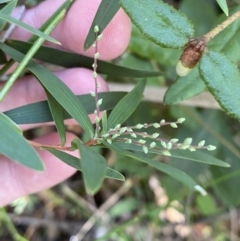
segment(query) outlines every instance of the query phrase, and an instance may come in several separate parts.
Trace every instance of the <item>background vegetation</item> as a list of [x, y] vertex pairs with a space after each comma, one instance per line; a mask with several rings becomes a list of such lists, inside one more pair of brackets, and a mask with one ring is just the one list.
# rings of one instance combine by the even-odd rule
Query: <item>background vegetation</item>
[[[145, 93], [145, 101], [141, 102], [130, 118], [125, 123], [126, 127], [140, 123], [155, 123], [163, 119], [173, 122], [182, 117], [187, 118], [178, 129], [167, 126], [159, 129], [160, 136], [169, 139], [176, 138], [180, 140], [190, 137], [197, 143], [202, 140], [218, 148], [207, 154], [231, 164], [229, 168], [160, 155], [149, 154], [151, 159], [164, 163], [183, 171], [206, 190], [209, 195], [203, 196], [194, 190], [190, 190], [188, 186], [150, 166], [107, 149], [101, 149], [95, 146], [95, 151], [106, 158], [108, 166], [123, 174], [126, 179], [125, 183], [110, 179], [105, 179], [99, 192], [93, 196], [86, 193], [82, 173], [78, 172], [68, 180], [53, 188], [28, 197], [24, 197], [17, 200], [0, 212], [0, 240], [68, 240], [75, 241], [75, 233], [79, 234], [79, 240], [173, 240], [239, 240], [240, 227], [239, 222], [239, 215], [240, 193], [238, 189], [240, 181], [240, 142], [239, 121], [230, 117], [222, 111], [217, 103], [209, 93], [204, 93], [175, 105], [169, 105], [163, 104], [163, 96], [167, 88], [172, 85], [177, 78], [175, 68], [183, 49], [174, 49], [164, 48], [143, 37], [137, 27], [133, 25], [131, 41], [125, 54], [112, 63], [141, 70], [161, 72], [161, 76], [147, 78]], [[228, 11], [223, 1], [219, 1], [223, 9], [213, 0], [189, 0], [171, 1], [167, 2], [186, 14], [193, 24], [195, 31], [195, 36], [202, 36], [227, 17], [221, 10]], [[226, 29], [222, 36], [229, 36], [228, 41], [221, 37], [214, 39], [210, 44], [210, 48], [220, 45], [219, 49], [238, 65], [239, 59], [238, 54], [240, 47], [238, 42], [239, 28], [235, 26]], [[184, 80], [197, 92], [193, 94], [185, 89], [177, 89], [176, 98], [169, 98], [168, 104], [173, 104], [185, 99], [187, 94], [193, 96], [199, 92], [196, 67]], [[135, 78], [118, 76], [114, 77], [105, 75], [112, 89], [117, 87], [124, 91], [137, 82]], [[24, 133], [28, 139], [43, 133], [50, 132], [56, 127], [43, 127]], [[77, 126], [66, 126], [67, 130], [83, 138], [83, 131]], [[227, 1], [230, 13], [235, 12], [239, 7], [239, 1]], [[29, 6], [37, 3], [32, 1], [27, 1]], [[226, 88], [223, 83], [220, 88]], [[149, 128], [150, 133], [155, 130]]]

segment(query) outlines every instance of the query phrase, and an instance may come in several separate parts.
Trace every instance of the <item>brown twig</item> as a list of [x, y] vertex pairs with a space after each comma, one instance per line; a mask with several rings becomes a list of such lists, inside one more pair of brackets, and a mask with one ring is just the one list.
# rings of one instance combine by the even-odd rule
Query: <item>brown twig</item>
[[222, 31], [232, 23], [238, 19], [239, 17], [240, 19], [240, 11], [237, 11], [236, 13], [229, 17], [224, 21], [212, 30], [203, 36], [207, 43], [209, 41]]

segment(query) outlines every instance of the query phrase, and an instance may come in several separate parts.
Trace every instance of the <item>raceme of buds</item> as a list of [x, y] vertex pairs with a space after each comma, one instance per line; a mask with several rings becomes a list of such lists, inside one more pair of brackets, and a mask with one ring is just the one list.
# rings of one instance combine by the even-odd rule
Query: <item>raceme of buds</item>
[[179, 76], [186, 76], [196, 65], [199, 61], [206, 47], [206, 40], [203, 38], [196, 38], [192, 39], [187, 43], [176, 67], [176, 71]]

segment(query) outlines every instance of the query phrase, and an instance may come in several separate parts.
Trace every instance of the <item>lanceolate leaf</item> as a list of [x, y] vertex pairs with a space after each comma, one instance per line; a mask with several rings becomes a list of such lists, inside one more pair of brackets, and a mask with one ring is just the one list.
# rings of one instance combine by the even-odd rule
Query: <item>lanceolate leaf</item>
[[102, 183], [105, 175], [107, 166], [106, 165], [106, 161], [104, 157], [90, 149], [91, 148], [85, 147], [79, 140], [78, 145], [81, 157], [82, 173], [83, 171], [84, 180], [86, 188], [86, 189], [89, 193], [94, 194], [98, 191], [101, 186]]
[[[82, 172], [81, 159], [78, 158], [67, 153], [54, 149], [48, 149], [50, 148], [46, 149], [58, 158], [67, 164], [73, 167]], [[114, 179], [121, 181], [124, 181], [125, 179], [123, 175], [115, 170], [108, 167], [106, 169], [105, 178], [109, 178]]]
[[223, 11], [228, 17], [228, 11], [229, 13], [227, 4], [226, 0], [216, 0]]
[[[227, 167], [231, 166], [229, 164], [218, 159], [210, 155], [205, 152], [199, 150], [192, 152], [191, 152], [187, 150], [170, 150], [171, 156], [171, 157], [180, 158], [186, 160], [188, 160], [202, 163], [206, 164], [219, 166], [223, 167]], [[142, 148], [143, 147], [132, 144], [128, 144], [120, 142], [115, 142], [114, 145], [123, 149], [131, 150], [134, 151], [143, 152]], [[149, 148], [148, 152], [151, 153], [155, 153], [159, 155], [163, 155], [161, 151], [156, 150], [152, 149]], [[157, 146], [161, 146], [161, 144], [157, 142]]]
[[193, 27], [189, 20], [188, 20], [184, 14], [178, 11], [171, 6], [167, 4], [160, 0], [120, 0], [120, 3], [133, 22], [139, 29], [143, 34], [154, 42], [164, 47], [177, 48], [183, 47], [194, 34]]
[[143, 96], [143, 92], [145, 87], [146, 81], [144, 80], [140, 80], [133, 90], [126, 95], [114, 108], [109, 116], [108, 121], [108, 128], [114, 128], [117, 124], [121, 124], [129, 118], [130, 116], [134, 111], [140, 102]]
[[87, 50], [93, 44], [96, 39], [96, 33], [94, 32], [94, 28], [96, 25], [100, 28], [99, 29], [98, 35], [102, 33], [102, 32], [116, 14], [120, 7], [119, 3], [118, 1], [106, 0], [102, 0], [95, 16], [84, 44], [84, 49]]
[[23, 28], [28, 31], [31, 32], [31, 33], [43, 38], [47, 40], [56, 44], [60, 44], [59, 41], [56, 40], [50, 36], [49, 36], [42, 32], [37, 29], [34, 28], [29, 25], [26, 24], [16, 19], [15, 19], [8, 15], [1, 12], [0, 13], [0, 19], [2, 19], [6, 21], [8, 21], [15, 24], [16, 25]]
[[[1, 12], [7, 15], [10, 15], [15, 7], [16, 7], [17, 1], [15, 0], [12, 1], [7, 4], [7, 5], [2, 8], [0, 12]], [[7, 21], [2, 19], [0, 19], [0, 31], [2, 31]]]
[[[4, 112], [4, 114], [14, 121], [17, 124], [31, 124], [48, 122], [53, 121], [52, 115], [49, 108], [47, 101], [42, 101], [38, 102], [19, 107], [8, 111]], [[110, 110], [114, 108], [114, 106], [127, 94], [124, 92], [107, 92], [105, 93], [99, 93], [99, 98], [105, 99], [104, 100], [104, 101], [100, 107], [100, 110]], [[88, 114], [89, 114], [93, 113], [96, 108], [95, 101], [93, 97], [89, 94], [87, 95], [83, 95], [77, 96], [77, 97], [85, 108]], [[64, 119], [68, 119], [72, 117], [65, 111], [64, 112]]]
[[22, 164], [30, 168], [41, 171], [45, 169], [39, 157], [33, 147], [30, 146], [25, 139], [16, 129], [15, 125], [4, 114], [0, 113], [0, 153], [1, 153], [6, 156], [12, 160]]
[[66, 141], [66, 134], [64, 122], [64, 110], [63, 108], [49, 92], [45, 89], [45, 92], [47, 96], [49, 108], [51, 112], [53, 120], [54, 120], [58, 133], [60, 137], [61, 143], [61, 145], [64, 145]]
[[[38, 79], [41, 83], [51, 94], [63, 107], [82, 127], [85, 130], [89, 137], [93, 135], [93, 128], [90, 120], [88, 116], [86, 111], [78, 99], [64, 83], [47, 69], [41, 65], [38, 64], [31, 60], [27, 66], [27, 67]], [[0, 43], [0, 48], [13, 59], [18, 62], [22, 61], [23, 54], [8, 46], [4, 44]]]
[[238, 69], [236, 65], [231, 62], [227, 57], [220, 53], [209, 50], [208, 52], [204, 54], [200, 62], [199, 70], [202, 77], [209, 90], [214, 96], [220, 105], [226, 112], [226, 113], [239, 120], [240, 118], [240, 94], [239, 96], [240, 90], [240, 74]]
[[149, 165], [167, 174], [183, 183], [188, 186], [192, 189], [196, 189], [197, 183], [189, 176], [185, 173], [175, 168], [168, 165], [155, 160], [150, 159], [142, 155], [138, 155], [138, 154], [127, 151], [115, 146], [115, 144], [110, 144], [106, 142], [103, 143], [103, 144], [110, 149], [120, 154], [131, 157], [131, 158], [136, 159]]
[[[92, 65], [94, 61], [93, 58], [57, 49], [43, 46], [41, 46], [38, 51], [33, 57], [41, 61], [61, 66], [67, 68], [80, 67], [84, 67], [92, 70]], [[98, 61], [98, 73], [102, 74], [106, 74], [111, 76], [126, 77], [152, 77], [162, 75], [162, 72], [145, 71], [134, 69], [123, 67], [99, 60]], [[25, 54], [31, 48], [32, 44], [26, 42], [16, 41], [10, 40], [12, 41], [7, 41], [7, 44], [12, 47]]]

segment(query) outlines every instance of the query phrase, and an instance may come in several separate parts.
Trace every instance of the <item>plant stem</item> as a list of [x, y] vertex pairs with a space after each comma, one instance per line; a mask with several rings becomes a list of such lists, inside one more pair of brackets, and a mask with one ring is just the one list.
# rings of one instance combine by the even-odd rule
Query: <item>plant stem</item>
[[[28, 52], [24, 57], [15, 70], [11, 75], [8, 80], [4, 85], [0, 91], [0, 102], [2, 101], [10, 89], [22, 72], [34, 55], [46, 39], [39, 37], [35, 42]], [[55, 18], [53, 18], [51, 22], [49, 24], [44, 31], [45, 34], [49, 34], [56, 26], [62, 19], [65, 15], [67, 11], [64, 7], [58, 14], [57, 14]], [[62, 7], [61, 5], [60, 9]]]
[[207, 43], [209, 41], [222, 31], [231, 24], [239, 18], [240, 18], [240, 11], [237, 11], [236, 13], [229, 17], [224, 21], [212, 30], [203, 36]]
[[19, 234], [17, 230], [13, 224], [6, 211], [4, 210], [6, 209], [0, 208], [0, 221], [2, 221], [6, 226], [14, 241], [29, 241], [23, 237]]
[[98, 95], [98, 91], [99, 85], [97, 78], [97, 62], [98, 46], [98, 32], [96, 32], [95, 49], [94, 61], [93, 68], [93, 75], [95, 83], [95, 96], [96, 112], [96, 125], [95, 134], [95, 138], [97, 138], [100, 130], [99, 120], [100, 118], [100, 108], [98, 104], [99, 99]]

